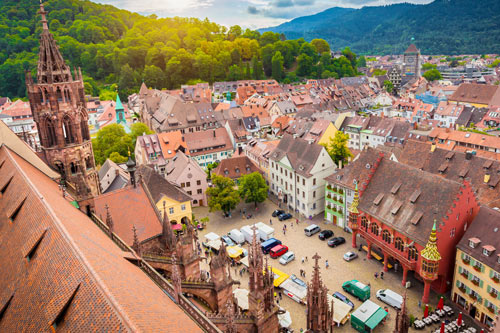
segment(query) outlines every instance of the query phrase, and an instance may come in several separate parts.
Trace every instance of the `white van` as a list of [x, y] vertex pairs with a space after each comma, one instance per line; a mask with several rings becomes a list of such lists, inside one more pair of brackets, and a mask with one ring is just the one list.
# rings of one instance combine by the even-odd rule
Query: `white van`
[[391, 306], [396, 309], [400, 310], [402, 305], [403, 299], [403, 297], [395, 292], [389, 289], [382, 289], [377, 291], [376, 296], [379, 300]]
[[245, 238], [243, 234], [237, 229], [233, 229], [228, 233], [228, 237], [236, 243], [238, 244], [242, 244], [245, 242]]
[[304, 229], [305, 235], [309, 237], [321, 231], [320, 227], [314, 224], [312, 224]]

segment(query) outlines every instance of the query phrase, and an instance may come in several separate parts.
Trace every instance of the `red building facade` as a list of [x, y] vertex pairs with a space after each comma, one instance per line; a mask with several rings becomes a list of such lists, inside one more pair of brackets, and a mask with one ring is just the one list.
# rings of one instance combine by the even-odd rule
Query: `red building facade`
[[[360, 199], [353, 202], [356, 212], [350, 222], [350, 226], [353, 231], [352, 245], [356, 247], [356, 234], [366, 241], [368, 249], [366, 257], [371, 258], [372, 249], [384, 256], [384, 270], [388, 271], [388, 264], [397, 265], [403, 270], [402, 285], [406, 284], [409, 271], [413, 271], [416, 278], [424, 282], [425, 287], [440, 293], [446, 292], [451, 286], [456, 246], [479, 210], [479, 206], [471, 186], [465, 179], [461, 184], [390, 160], [381, 155], [377, 162], [370, 166], [371, 170], [366, 179], [360, 181]], [[426, 274], [428, 261], [423, 266], [422, 252], [429, 242], [432, 232], [434, 221], [436, 221], [436, 246], [441, 258], [437, 263], [436, 274]], [[428, 302], [428, 292], [423, 298], [423, 302]]]

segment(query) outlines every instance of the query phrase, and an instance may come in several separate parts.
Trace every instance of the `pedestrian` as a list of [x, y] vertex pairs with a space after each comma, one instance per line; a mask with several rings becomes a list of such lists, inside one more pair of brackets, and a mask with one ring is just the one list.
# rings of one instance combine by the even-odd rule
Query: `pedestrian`
[[211, 279], [210, 278], [210, 274], [207, 270], [206, 275], [207, 273], [207, 280]]
[[418, 307], [421, 308], [422, 308], [422, 303], [420, 298], [418, 302]]
[[299, 221], [297, 217], [296, 219], [296, 223], [298, 226]]
[[380, 274], [380, 278], [383, 279], [384, 275], [384, 274], [383, 270]]
[[274, 293], [274, 296], [276, 299], [277, 295], [276, 290]]
[[376, 271], [374, 274], [375, 279], [379, 278], [378, 277], [378, 273]]
[[328, 261], [327, 259], [325, 262], [326, 269], [328, 269], [329, 266]]
[[305, 260], [303, 256], [301, 262], [302, 260], [302, 264], [304, 264]]
[[277, 305], [279, 305], [279, 299], [276, 300]]
[[239, 273], [240, 274], [240, 278], [241, 277], [243, 273], [241, 269]]
[[270, 225], [272, 225], [272, 219], [270, 219]]
[[308, 260], [308, 257], [306, 255], [305, 259], [307, 263]]
[[282, 294], [280, 290], [279, 295], [279, 299], [282, 300]]

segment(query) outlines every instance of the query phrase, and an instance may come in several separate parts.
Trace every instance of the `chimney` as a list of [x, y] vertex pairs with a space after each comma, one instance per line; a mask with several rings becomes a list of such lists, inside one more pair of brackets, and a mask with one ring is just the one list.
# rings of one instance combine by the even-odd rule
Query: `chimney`
[[473, 156], [472, 152], [470, 151], [466, 151], [465, 156], [466, 160], [471, 160]]
[[489, 173], [486, 173], [484, 176], [484, 183], [487, 184], [489, 182], [490, 178], [491, 177]]
[[216, 137], [216, 131], [214, 128], [213, 133], [213, 137]]
[[434, 152], [436, 148], [436, 143], [432, 143], [431, 148], [431, 152]]

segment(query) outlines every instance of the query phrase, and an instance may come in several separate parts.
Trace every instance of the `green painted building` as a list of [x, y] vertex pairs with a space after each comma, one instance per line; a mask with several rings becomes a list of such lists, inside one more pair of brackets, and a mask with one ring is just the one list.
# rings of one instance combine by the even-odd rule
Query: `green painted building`
[[337, 226], [342, 228], [347, 227], [346, 214], [346, 191], [341, 187], [331, 183], [327, 182], [325, 186], [325, 217], [326, 223], [331, 223]]

